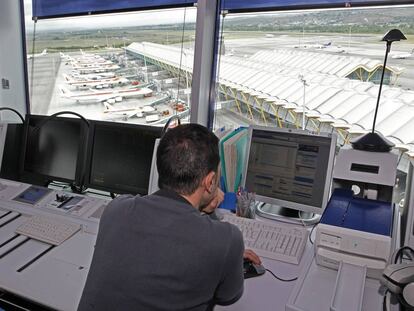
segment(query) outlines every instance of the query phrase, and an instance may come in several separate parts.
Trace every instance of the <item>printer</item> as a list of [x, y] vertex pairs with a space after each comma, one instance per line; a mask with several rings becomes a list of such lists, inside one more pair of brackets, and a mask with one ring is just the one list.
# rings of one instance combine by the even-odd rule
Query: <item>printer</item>
[[393, 190], [396, 178], [397, 162], [397, 155], [390, 152], [369, 152], [348, 148], [341, 148], [337, 156], [333, 174], [333, 193], [316, 229], [315, 248], [316, 263], [337, 270], [341, 262], [367, 267], [367, 277], [379, 278], [386, 265], [392, 252], [393, 238], [394, 209], [392, 201]]

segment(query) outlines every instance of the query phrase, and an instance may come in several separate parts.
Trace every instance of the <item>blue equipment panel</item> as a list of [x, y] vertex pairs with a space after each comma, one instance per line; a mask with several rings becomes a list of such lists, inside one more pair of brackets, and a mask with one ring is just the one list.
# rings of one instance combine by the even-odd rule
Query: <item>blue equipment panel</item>
[[353, 191], [345, 189], [335, 189], [327, 206], [321, 218], [320, 223], [350, 229], [376, 234], [391, 236], [393, 219], [393, 209], [391, 203], [374, 200], [359, 198], [353, 196]]

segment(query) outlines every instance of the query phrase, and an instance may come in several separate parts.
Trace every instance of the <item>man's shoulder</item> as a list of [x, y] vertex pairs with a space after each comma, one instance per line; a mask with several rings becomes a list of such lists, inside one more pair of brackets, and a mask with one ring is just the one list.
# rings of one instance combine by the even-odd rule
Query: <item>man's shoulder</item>
[[238, 227], [230, 223], [212, 219], [208, 217], [204, 216], [203, 218], [206, 218], [206, 221], [210, 223], [213, 228], [214, 229], [210, 232], [214, 232], [219, 235], [220, 235], [220, 238], [224, 240], [229, 240], [233, 243], [238, 241], [243, 244], [243, 237], [241, 232]]

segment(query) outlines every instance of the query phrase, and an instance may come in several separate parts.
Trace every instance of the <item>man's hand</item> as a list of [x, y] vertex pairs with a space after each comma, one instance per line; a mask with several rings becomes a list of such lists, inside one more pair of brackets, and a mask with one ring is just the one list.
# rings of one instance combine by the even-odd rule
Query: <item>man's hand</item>
[[219, 188], [218, 188], [215, 196], [209, 203], [201, 208], [200, 211], [205, 213], [208, 214], [212, 213], [220, 204], [224, 199], [224, 192]]
[[251, 250], [250, 249], [246, 249], [244, 252], [243, 257], [244, 259], [248, 259], [250, 261], [254, 264], [258, 264], [257, 265], [261, 264], [261, 260], [259, 256]]

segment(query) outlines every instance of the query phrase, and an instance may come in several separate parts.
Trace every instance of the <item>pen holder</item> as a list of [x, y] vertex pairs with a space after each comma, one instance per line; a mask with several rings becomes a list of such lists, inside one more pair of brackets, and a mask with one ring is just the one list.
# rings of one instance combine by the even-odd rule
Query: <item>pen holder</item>
[[255, 217], [255, 201], [254, 196], [249, 197], [243, 196], [237, 196], [237, 198], [236, 215], [241, 217], [254, 219]]

